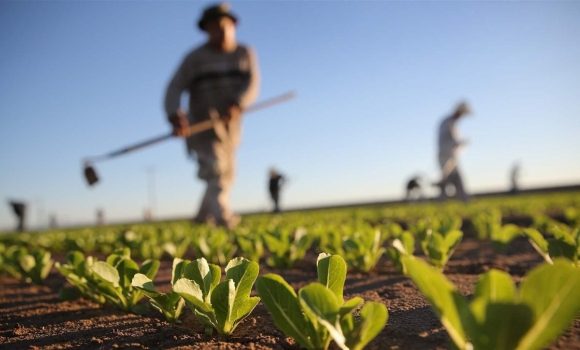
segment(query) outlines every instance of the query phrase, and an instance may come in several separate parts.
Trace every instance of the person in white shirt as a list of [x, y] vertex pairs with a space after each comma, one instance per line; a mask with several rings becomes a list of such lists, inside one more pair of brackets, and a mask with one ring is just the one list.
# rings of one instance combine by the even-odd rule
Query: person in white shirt
[[456, 122], [466, 115], [471, 114], [471, 110], [465, 102], [461, 102], [457, 107], [454, 113], [442, 121], [439, 130], [439, 136], [438, 140], [439, 148], [438, 158], [442, 173], [441, 180], [436, 185], [441, 188], [441, 192], [440, 199], [448, 199], [447, 190], [452, 185], [455, 191], [454, 196], [465, 202], [470, 198], [465, 191], [459, 170], [458, 171], [457, 157], [459, 150], [469, 143], [465, 140], [460, 140], [458, 134], [456, 127]]

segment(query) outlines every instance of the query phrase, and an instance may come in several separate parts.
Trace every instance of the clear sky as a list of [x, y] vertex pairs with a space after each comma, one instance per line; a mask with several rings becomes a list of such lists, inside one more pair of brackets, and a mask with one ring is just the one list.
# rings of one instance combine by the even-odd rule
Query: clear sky
[[[468, 191], [509, 189], [509, 170], [515, 161], [522, 163], [521, 187], [580, 183], [580, 2], [386, 1], [232, 1], [232, 10], [239, 16], [238, 41], [252, 45], [257, 50], [262, 76], [260, 100], [294, 89], [299, 94], [295, 100], [246, 116], [244, 123], [244, 140], [238, 154], [238, 176], [231, 200], [236, 211], [264, 210], [269, 208], [266, 185], [268, 167], [275, 166], [290, 179], [281, 199], [284, 208], [401, 198], [405, 181], [418, 172], [430, 180], [437, 179], [436, 140], [438, 124], [462, 98], [470, 102], [475, 114], [459, 123], [460, 134], [471, 141], [459, 162]], [[170, 130], [161, 106], [166, 85], [183, 56], [206, 39], [194, 25], [207, 2], [173, 1], [0, 1], [0, 200], [19, 199], [30, 203], [29, 226], [46, 225], [52, 213], [62, 225], [94, 222], [96, 208], [102, 208], [108, 221], [141, 219], [148, 204], [147, 169], [154, 168], [156, 217], [193, 217], [205, 186], [195, 177], [196, 165], [186, 158], [183, 142], [177, 139], [96, 165], [102, 182], [90, 189], [84, 182], [81, 163], [82, 157], [99, 155]], [[16, 224], [8, 205], [0, 205], [0, 229], [11, 228]]]

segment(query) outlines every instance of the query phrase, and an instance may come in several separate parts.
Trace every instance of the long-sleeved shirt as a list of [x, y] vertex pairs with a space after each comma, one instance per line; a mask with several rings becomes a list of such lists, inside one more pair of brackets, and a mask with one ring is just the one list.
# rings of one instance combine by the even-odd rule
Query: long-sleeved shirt
[[442, 167], [446, 164], [448, 160], [454, 157], [457, 151], [460, 144], [461, 144], [457, 130], [455, 126], [456, 120], [451, 116], [444, 119], [441, 123], [439, 130], [439, 136], [438, 140], [439, 148], [439, 162]]
[[[165, 111], [169, 117], [180, 108], [181, 95], [186, 90], [189, 94], [189, 120], [190, 124], [210, 119], [210, 110], [215, 110], [222, 116], [232, 104], [237, 104], [243, 109], [249, 106], [256, 98], [258, 93], [260, 76], [256, 57], [254, 51], [247, 46], [239, 45], [231, 52], [223, 52], [212, 47], [207, 43], [190, 52], [183, 60], [170, 82], [165, 95]], [[188, 139], [188, 145], [190, 149], [195, 148], [195, 143], [207, 141], [215, 138], [215, 133], [212, 129], [198, 135], [194, 135]], [[235, 143], [239, 143], [240, 125], [240, 119], [230, 121], [229, 130]]]

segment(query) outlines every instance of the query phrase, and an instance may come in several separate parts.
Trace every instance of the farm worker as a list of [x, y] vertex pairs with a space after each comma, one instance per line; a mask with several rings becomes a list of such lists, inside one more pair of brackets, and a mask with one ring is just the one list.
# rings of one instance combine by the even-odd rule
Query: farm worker
[[26, 204], [22, 202], [12, 201], [8, 202], [12, 208], [14, 214], [17, 218], [18, 222], [16, 229], [18, 231], [24, 231], [25, 227], [26, 209]]
[[465, 192], [462, 180], [458, 169], [457, 160], [457, 155], [460, 149], [469, 143], [465, 140], [460, 140], [456, 128], [456, 124], [462, 117], [471, 113], [469, 106], [465, 102], [461, 102], [456, 108], [454, 113], [442, 121], [439, 128], [439, 134], [438, 141], [439, 149], [438, 158], [442, 173], [440, 182], [435, 184], [441, 188], [441, 193], [440, 198], [443, 199], [447, 197], [446, 190], [450, 184], [455, 188], [455, 196], [465, 202], [468, 200], [468, 196]]
[[513, 193], [517, 193], [519, 189], [518, 182], [521, 167], [519, 163], [515, 163], [512, 168], [510, 172], [511, 192]]
[[[235, 152], [240, 142], [242, 111], [257, 98], [259, 86], [259, 72], [255, 55], [252, 48], [236, 43], [236, 33], [237, 17], [231, 12], [228, 3], [207, 7], [196, 25], [207, 34], [208, 41], [187, 54], [172, 78], [166, 91], [165, 102], [165, 111], [172, 126], [174, 135], [186, 138], [187, 151], [199, 164], [198, 177], [207, 183], [207, 187], [197, 215], [194, 219], [194, 223], [211, 223], [230, 228], [235, 227], [240, 220], [239, 216], [232, 214], [229, 203], [229, 195], [235, 178]], [[222, 119], [213, 129], [190, 136], [188, 128], [191, 124], [211, 119]], [[185, 90], [189, 93], [189, 113], [180, 109], [180, 97]]]
[[273, 168], [271, 168], [270, 171], [269, 186], [269, 190], [271, 198], [273, 202], [274, 206], [273, 212], [275, 213], [280, 212], [279, 203], [279, 193], [281, 188], [285, 181], [285, 178], [280, 174]]

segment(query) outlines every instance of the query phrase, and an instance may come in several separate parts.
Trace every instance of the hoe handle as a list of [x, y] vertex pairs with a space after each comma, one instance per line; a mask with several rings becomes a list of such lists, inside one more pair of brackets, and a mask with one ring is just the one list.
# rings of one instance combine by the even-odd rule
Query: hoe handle
[[[85, 164], [114, 157], [131, 152], [138, 149], [154, 144], [174, 137], [172, 133], [169, 133], [147, 140], [126, 147], [109, 153], [103, 156], [86, 159]], [[275, 97], [253, 105], [247, 108], [244, 112], [253, 112], [291, 99], [295, 97], [295, 92], [289, 92]], [[199, 133], [213, 128], [217, 120], [208, 120], [197, 123], [190, 126], [189, 129], [191, 135]]]

